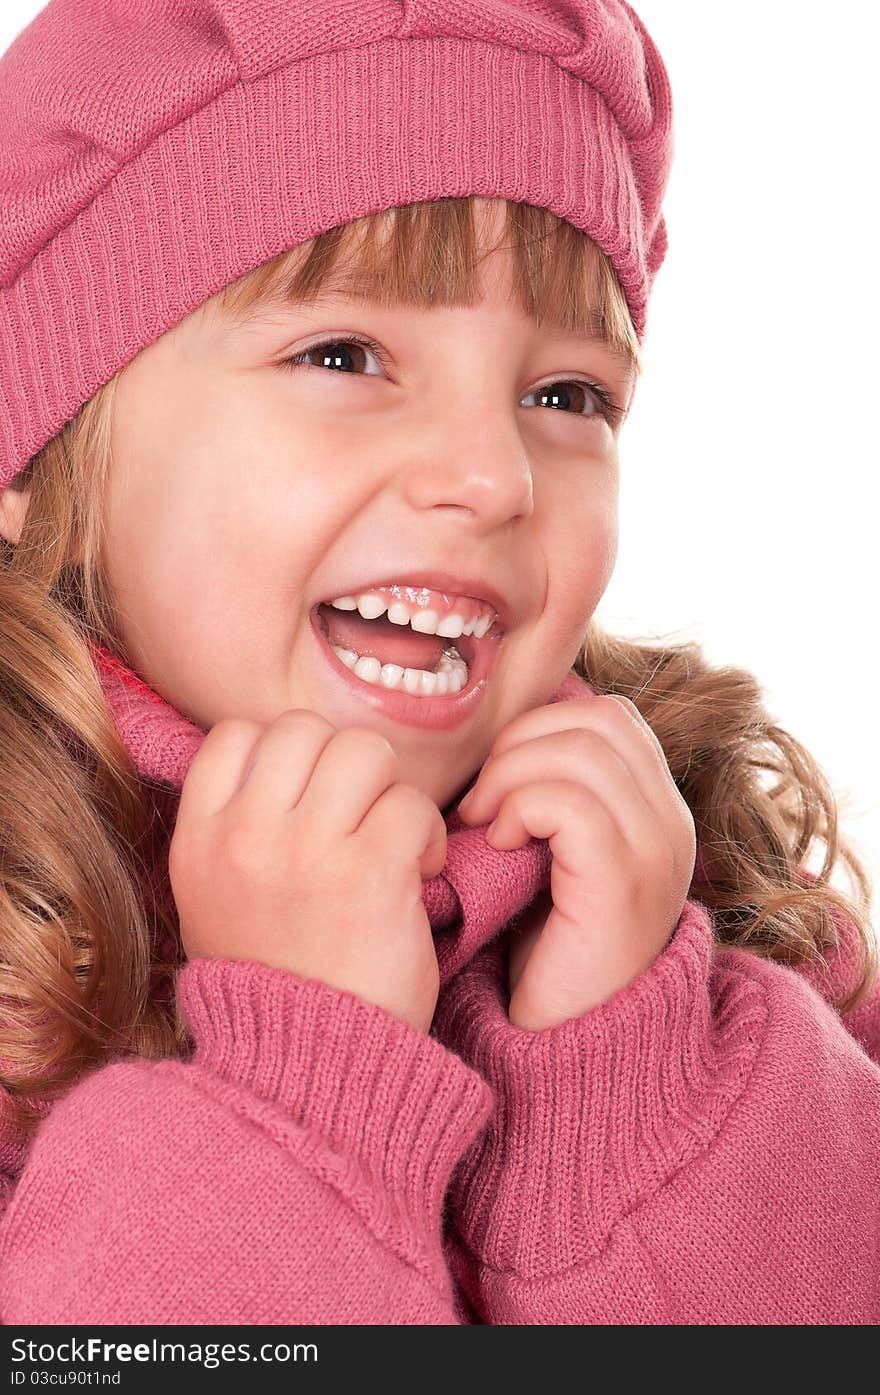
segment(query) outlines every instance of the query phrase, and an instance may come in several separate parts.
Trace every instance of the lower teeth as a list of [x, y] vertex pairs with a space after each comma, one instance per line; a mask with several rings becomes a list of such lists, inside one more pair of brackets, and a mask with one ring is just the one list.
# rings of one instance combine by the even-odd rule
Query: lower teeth
[[451, 644], [442, 654], [435, 671], [407, 668], [392, 664], [381, 665], [377, 658], [370, 656], [360, 656], [355, 652], [330, 643], [330, 646], [344, 664], [366, 682], [404, 691], [413, 696], [426, 697], [437, 697], [456, 694], [465, 687], [468, 677], [468, 667], [455, 646]]

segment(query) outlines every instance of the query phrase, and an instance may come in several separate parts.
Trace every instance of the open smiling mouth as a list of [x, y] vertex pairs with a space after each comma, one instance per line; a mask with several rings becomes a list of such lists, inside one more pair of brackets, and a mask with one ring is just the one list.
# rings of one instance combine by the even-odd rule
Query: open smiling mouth
[[490, 607], [471, 604], [462, 628], [462, 612], [439, 619], [438, 611], [422, 611], [395, 598], [364, 596], [356, 603], [353, 597], [341, 598], [346, 604], [319, 603], [311, 612], [312, 626], [337, 676], [366, 703], [405, 724], [433, 727], [455, 726], [474, 710], [485, 692], [504, 632]]

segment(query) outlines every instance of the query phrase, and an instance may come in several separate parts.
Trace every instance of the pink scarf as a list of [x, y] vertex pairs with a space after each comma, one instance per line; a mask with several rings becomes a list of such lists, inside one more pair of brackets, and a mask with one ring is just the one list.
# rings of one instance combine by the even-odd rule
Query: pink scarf
[[[423, 884], [423, 900], [434, 935], [443, 986], [543, 890], [549, 886], [551, 859], [548, 841], [531, 839], [522, 849], [498, 851], [484, 841], [484, 827], [465, 826], [457, 813], [457, 802], [445, 814], [448, 835], [446, 864], [439, 874]], [[188, 768], [206, 733], [184, 717], [103, 648], [91, 646], [99, 676], [120, 736], [141, 774], [179, 794]], [[835, 913], [833, 917], [840, 941], [822, 957], [798, 966], [799, 970], [825, 998], [851, 991], [861, 971], [861, 943], [851, 922]], [[571, 670], [549, 701], [553, 702], [586, 696], [596, 691]], [[697, 870], [701, 877], [708, 871], [702, 851], [698, 847]], [[807, 868], [800, 869], [800, 879], [807, 885], [816, 878]], [[167, 886], [167, 866], [156, 870]]]
[[[466, 826], [459, 817], [456, 803], [445, 814], [448, 835], [446, 864], [439, 874], [423, 884], [423, 900], [435, 937], [441, 984], [445, 983], [549, 884], [551, 861], [548, 840], [530, 840], [522, 849], [494, 850], [483, 838], [484, 827]], [[207, 732], [186, 718], [100, 645], [91, 645], [96, 668], [119, 734], [140, 775], [180, 793], [188, 769]], [[572, 670], [549, 701], [553, 702], [585, 696], [595, 691]]]

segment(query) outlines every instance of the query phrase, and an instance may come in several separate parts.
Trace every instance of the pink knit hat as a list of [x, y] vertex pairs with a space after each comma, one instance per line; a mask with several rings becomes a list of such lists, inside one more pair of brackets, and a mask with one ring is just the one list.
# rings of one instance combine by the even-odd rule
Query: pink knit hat
[[643, 340], [648, 294], [667, 247], [661, 204], [672, 156], [671, 99], [666, 69], [643, 24], [624, 0], [187, 0], [51, 0], [0, 59], [0, 488], [6, 485], [104, 383], [140, 351], [225, 285], [288, 248], [336, 225], [400, 204], [469, 194], [513, 199], [548, 208], [590, 235], [618, 270], [639, 340]]

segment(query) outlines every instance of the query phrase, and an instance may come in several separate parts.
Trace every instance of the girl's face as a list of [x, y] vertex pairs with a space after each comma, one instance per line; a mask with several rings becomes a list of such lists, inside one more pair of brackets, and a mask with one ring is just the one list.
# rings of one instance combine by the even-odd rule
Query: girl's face
[[[401, 779], [422, 789], [443, 809], [481, 765], [495, 736], [516, 715], [546, 702], [569, 671], [591, 616], [611, 577], [617, 550], [618, 439], [594, 394], [570, 382], [593, 378], [626, 408], [633, 383], [602, 344], [538, 327], [507, 300], [508, 252], [484, 260], [483, 301], [472, 308], [391, 309], [334, 294], [315, 306], [274, 309], [263, 318], [236, 328], [213, 298], [136, 356], [121, 376], [113, 406], [112, 454], [106, 509], [106, 564], [118, 605], [118, 626], [136, 670], [166, 699], [206, 729], [229, 715], [269, 723], [286, 708], [312, 708], [338, 727], [363, 725], [383, 732], [400, 756]], [[431, 567], [488, 581], [505, 597], [512, 615], [481, 703], [457, 726], [434, 731], [396, 721], [339, 682], [315, 635], [309, 614], [317, 603]], [[323, 341], [342, 341], [354, 334], [377, 341], [388, 361], [349, 343], [335, 369], [319, 351], [293, 370], [281, 361]]]

